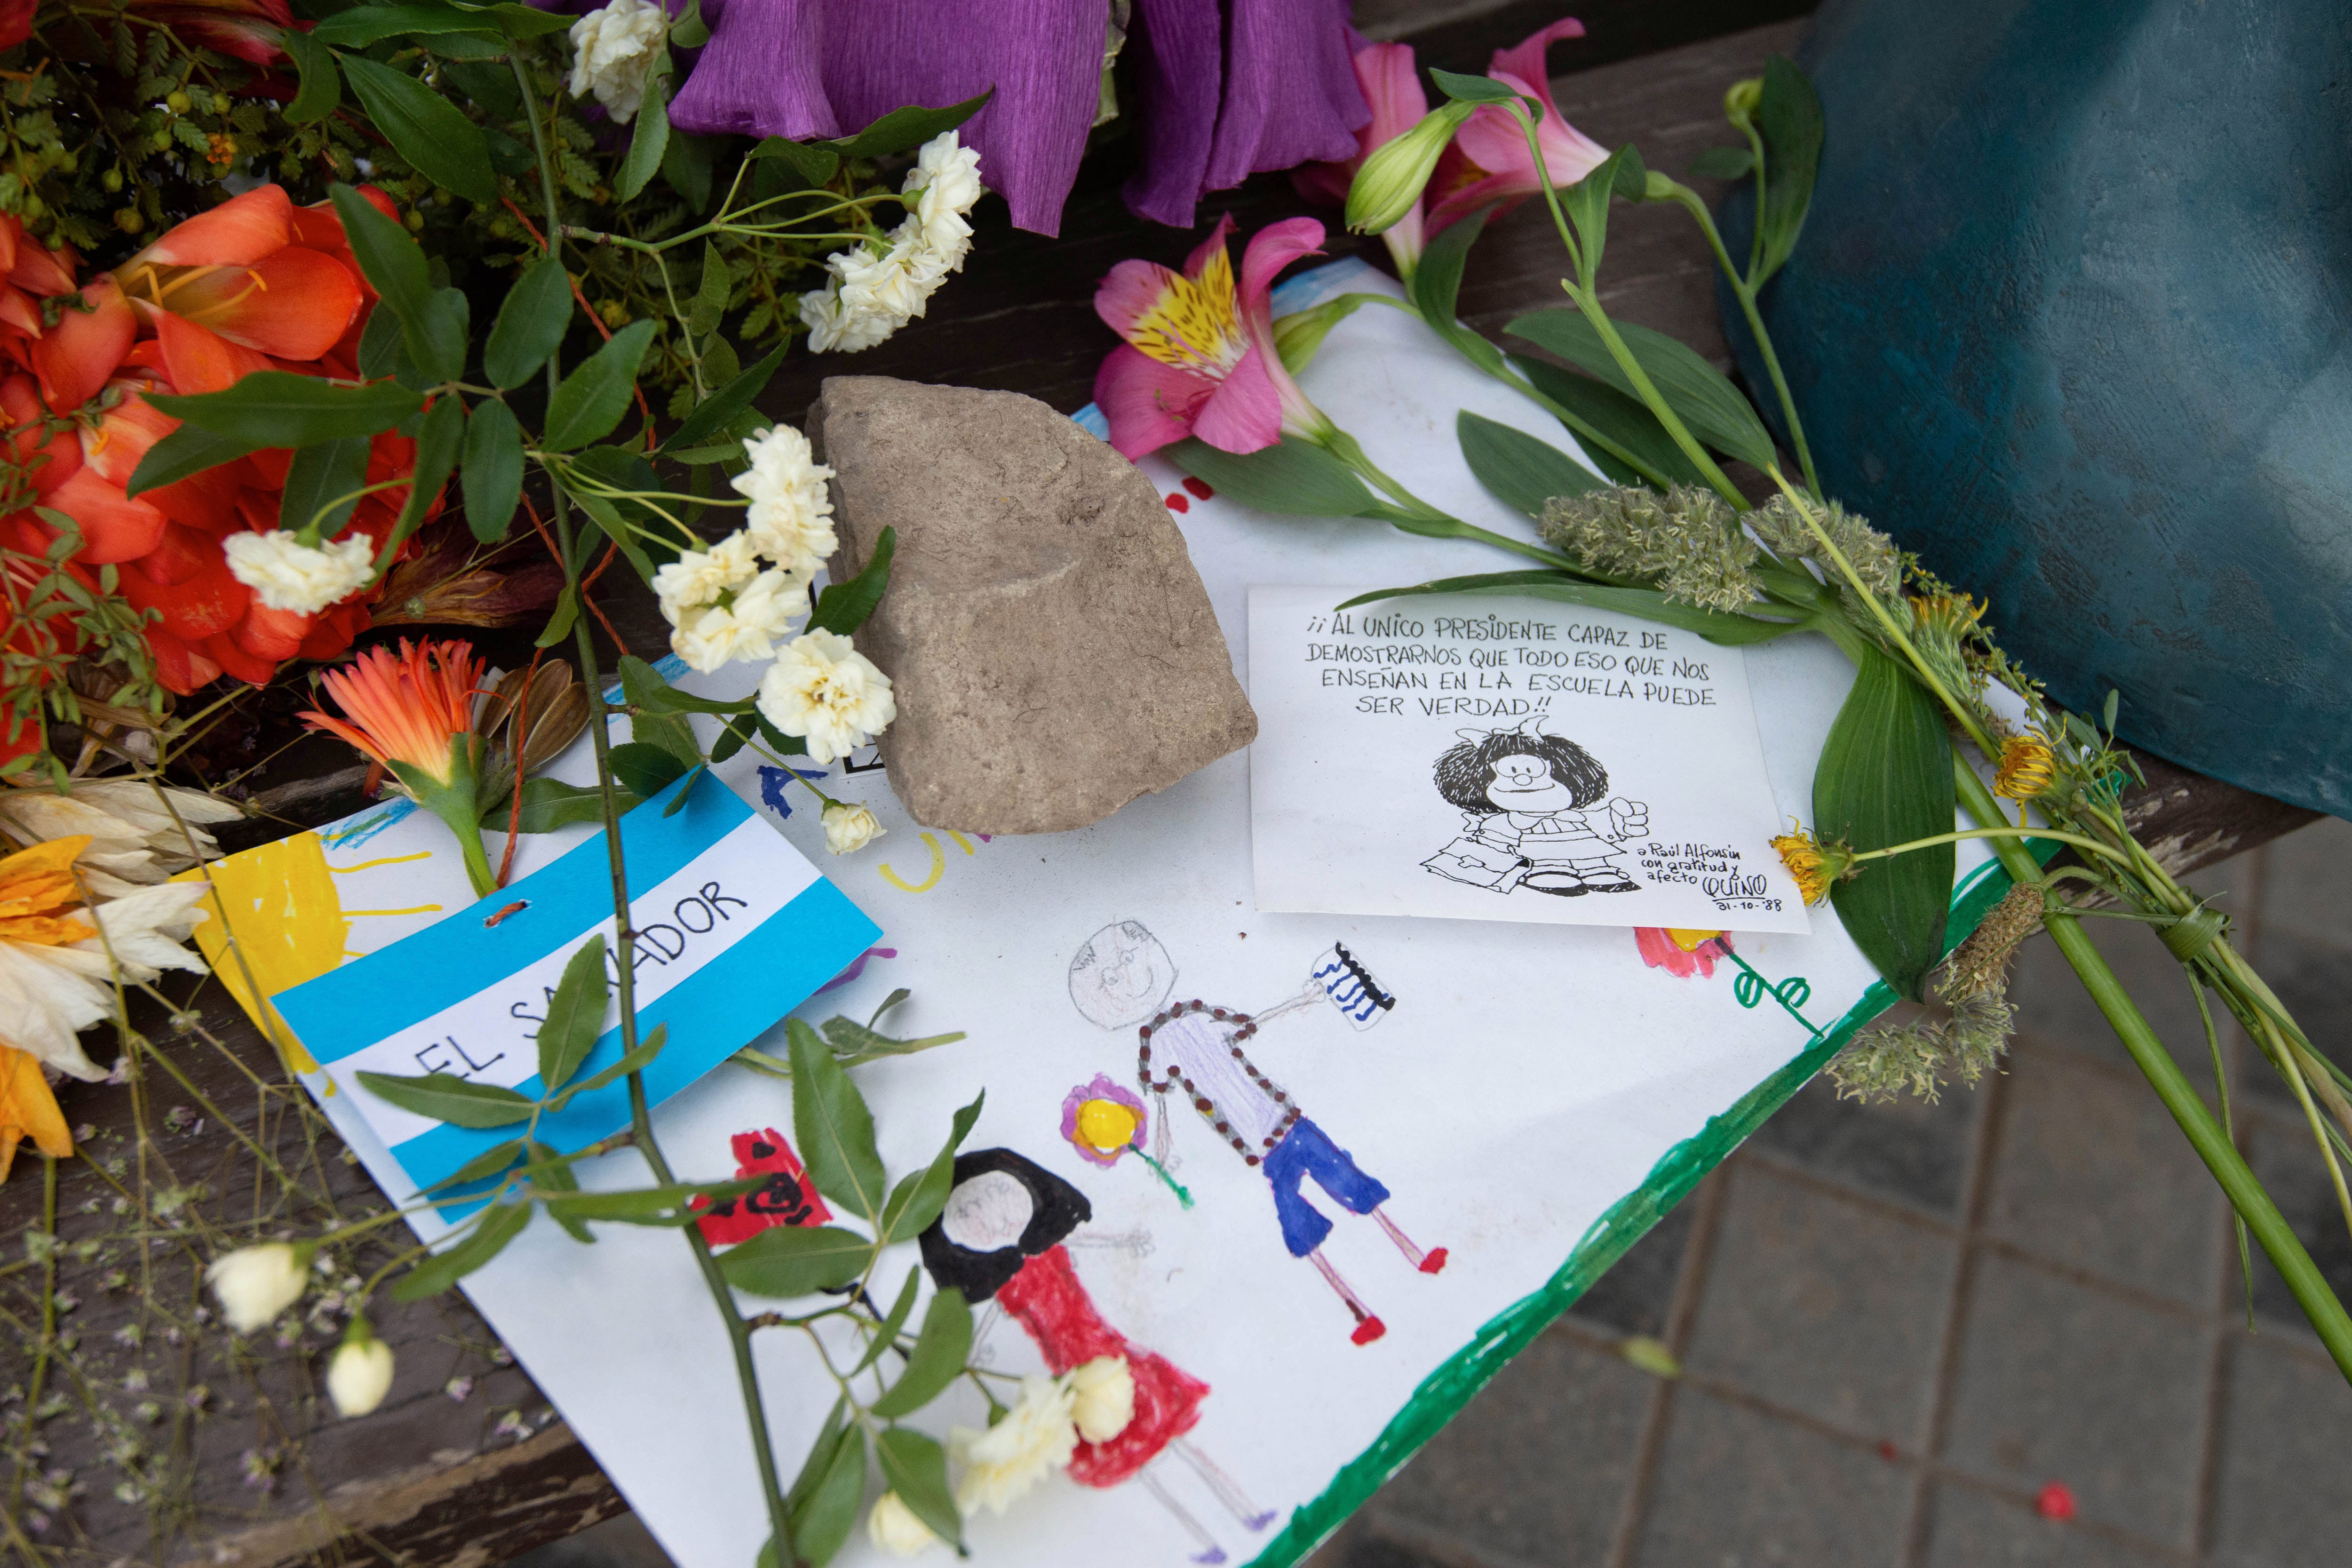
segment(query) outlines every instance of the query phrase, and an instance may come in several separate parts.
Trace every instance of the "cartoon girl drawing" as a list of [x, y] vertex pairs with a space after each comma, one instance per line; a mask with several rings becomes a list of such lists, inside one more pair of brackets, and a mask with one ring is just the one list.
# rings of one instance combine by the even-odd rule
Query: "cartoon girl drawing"
[[1615, 859], [1625, 841], [1648, 833], [1647, 807], [1641, 802], [1611, 797], [1602, 810], [1587, 814], [1607, 794], [1608, 775], [1597, 760], [1570, 739], [1542, 734], [1538, 720], [1518, 730], [1459, 732], [1463, 742], [1440, 756], [1433, 772], [1437, 792], [1465, 815], [1463, 834], [1423, 865], [1434, 874], [1507, 894], [1517, 886], [1560, 897], [1640, 891], [1643, 885], [1629, 876]]
[[940, 1215], [919, 1237], [920, 1255], [936, 1285], [957, 1289], [972, 1305], [992, 1300], [1026, 1331], [1056, 1377], [1102, 1357], [1124, 1359], [1135, 1388], [1131, 1415], [1124, 1426], [1102, 1440], [1080, 1439], [1066, 1472], [1078, 1484], [1107, 1489], [1137, 1479], [1202, 1547], [1191, 1560], [1202, 1564], [1223, 1563], [1227, 1554], [1150, 1469], [1171, 1450], [1197, 1474], [1218, 1501], [1249, 1531], [1265, 1530], [1276, 1514], [1255, 1508], [1239, 1486], [1185, 1437], [1196, 1425], [1210, 1386], [1158, 1353], [1134, 1345], [1101, 1317], [1076, 1273], [1066, 1243], [1091, 1215], [1091, 1206], [1075, 1186], [1016, 1152], [1000, 1148], [961, 1154], [953, 1164], [953, 1184]]

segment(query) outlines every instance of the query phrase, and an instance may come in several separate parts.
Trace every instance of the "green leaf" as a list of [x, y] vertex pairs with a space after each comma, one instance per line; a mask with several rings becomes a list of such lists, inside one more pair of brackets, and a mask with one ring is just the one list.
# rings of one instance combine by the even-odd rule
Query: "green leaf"
[[569, 958], [562, 977], [547, 1005], [546, 1016], [537, 1033], [538, 1062], [546, 1092], [561, 1089], [593, 1050], [603, 1030], [612, 986], [606, 970], [607, 952], [604, 937], [598, 931]]
[[572, 625], [578, 615], [577, 590], [573, 584], [566, 584], [551, 613], [548, 625], [535, 640], [534, 647], [541, 648], [554, 647], [572, 635]]
[[543, 445], [551, 451], [571, 451], [603, 439], [616, 426], [627, 408], [638, 367], [657, 326], [652, 320], [639, 320], [625, 326], [561, 382], [549, 400]]
[[567, 30], [576, 19], [569, 13], [542, 11], [522, 4], [505, 3], [486, 6], [482, 14], [496, 18], [502, 30], [510, 37], [520, 39]]
[[1430, 240], [1409, 284], [1409, 300], [1423, 319], [1443, 329], [1456, 326], [1458, 290], [1468, 256], [1494, 209], [1489, 205], [1449, 226]]
[[912, 1239], [931, 1225], [943, 1208], [952, 1184], [952, 1168], [957, 1151], [979, 1115], [985, 1100], [984, 1094], [957, 1112], [952, 1123], [950, 1135], [929, 1166], [902, 1179], [893, 1190], [877, 1223], [877, 1233], [885, 1243], [894, 1243]]
[[944, 1287], [932, 1296], [922, 1327], [902, 1375], [870, 1406], [874, 1415], [891, 1420], [911, 1414], [926, 1405], [963, 1373], [973, 1336], [971, 1309], [959, 1290]]
[[699, 0], [688, 0], [688, 5], [673, 19], [670, 32], [671, 39], [678, 47], [698, 48], [707, 44], [710, 37], [709, 29], [699, 10]]
[[944, 1449], [936, 1441], [910, 1428], [893, 1426], [882, 1431], [877, 1441], [877, 1458], [887, 1484], [928, 1527], [942, 1540], [962, 1549], [961, 1519], [948, 1484]]
[[1714, 147], [1702, 152], [1693, 163], [1689, 171], [1691, 177], [1726, 181], [1736, 181], [1746, 177], [1754, 168], [1753, 152], [1748, 146]]
[[[504, 60], [509, 51], [509, 41], [495, 34], [451, 32], [420, 35], [414, 43], [446, 61], [487, 61]], [[512, 140], [486, 129], [486, 137], [497, 137], [513, 145]], [[494, 139], [494, 166], [502, 165], [495, 152], [497, 143]]]
[[722, 1255], [719, 1265], [730, 1284], [752, 1295], [775, 1298], [801, 1297], [848, 1285], [862, 1274], [875, 1253], [875, 1243], [838, 1226], [781, 1226], [763, 1230]]
[[819, 1191], [853, 1213], [871, 1218], [879, 1214], [884, 1200], [885, 1171], [875, 1147], [872, 1116], [863, 1098], [815, 1031], [797, 1018], [786, 1021], [793, 1075], [793, 1108], [795, 1142]]
[[842, 155], [834, 146], [810, 144], [780, 136], [768, 136], [757, 143], [746, 156], [751, 159], [774, 163], [790, 171], [801, 183], [793, 188], [809, 188], [824, 185], [838, 169]]
[[466, 1275], [491, 1261], [528, 1224], [533, 1212], [530, 1204], [499, 1204], [488, 1206], [473, 1232], [454, 1247], [427, 1258], [395, 1283], [390, 1291], [395, 1300], [413, 1301], [439, 1293]]
[[806, 629], [830, 631], [845, 637], [863, 625], [877, 606], [887, 588], [891, 563], [895, 552], [895, 529], [886, 526], [877, 539], [874, 552], [866, 566], [849, 582], [829, 585], [819, 595]]
[[354, 188], [338, 183], [331, 187], [331, 197], [348, 240], [368, 282], [402, 321], [422, 321], [432, 289], [428, 262], [423, 251], [399, 222], [384, 215]]
[[608, 756], [612, 775], [642, 800], [649, 799], [686, 773], [691, 765], [680, 760], [667, 748], [646, 742], [635, 741], [613, 748]]
[[629, 148], [614, 181], [614, 195], [619, 201], [628, 201], [640, 193], [661, 166], [670, 132], [667, 110], [672, 66], [666, 47], [648, 75], [640, 109], [635, 118]]
[[[666, 524], [640, 502], [585, 493], [584, 489], [567, 483], [564, 489], [588, 511], [602, 531], [617, 546], [642, 580], [650, 583], [657, 565], [676, 557], [677, 552], [665, 538]], [[572, 467], [609, 489], [643, 493], [658, 492], [666, 488], [643, 457], [624, 447], [594, 447], [573, 458]]]
[[1539, 518], [1549, 500], [1604, 487], [1607, 482], [1558, 448], [1514, 428], [1464, 409], [1457, 416], [1457, 439], [1467, 465], [1484, 486], [1502, 500], [1533, 518]]
[[317, 41], [348, 49], [362, 49], [384, 38], [410, 35], [461, 32], [499, 33], [496, 24], [477, 11], [468, 11], [447, 5], [419, 4], [359, 5], [320, 22], [309, 36]]
[[350, 437], [365, 437], [394, 427], [421, 409], [423, 399], [416, 393], [389, 383], [357, 386], [334, 384], [316, 377], [275, 371], [250, 372], [227, 389], [213, 394], [187, 395], [149, 395], [147, 401], [161, 412], [215, 434], [247, 441], [257, 447], [301, 447]]
[[289, 123], [306, 125], [328, 118], [341, 103], [341, 79], [333, 53], [313, 36], [296, 28], [285, 28], [278, 35], [280, 46], [296, 65], [299, 76], [297, 94], [282, 111]]
[[[530, 1178], [534, 1187], [547, 1193], [566, 1194], [579, 1191], [578, 1181], [570, 1164], [562, 1162], [552, 1148], [534, 1140], [528, 1142], [530, 1163], [535, 1167]], [[593, 1244], [597, 1238], [579, 1215], [558, 1211], [551, 1206], [550, 1214], [573, 1240], [585, 1244]]]
[[418, 334], [425, 342], [421, 358], [413, 344], [410, 352], [430, 384], [456, 381], [464, 375], [470, 337], [470, 306], [467, 295], [454, 288], [440, 288], [431, 293]]
[[[1814, 831], [1824, 841], [1842, 840], [1858, 851], [1874, 849], [1953, 831], [1955, 791], [1949, 735], [1935, 700], [1891, 658], [1864, 645], [1855, 681], [1832, 727], [1816, 768], [1813, 788]], [[1899, 995], [1922, 1001], [1924, 976], [1940, 959], [1956, 867], [1955, 845], [1946, 844], [1862, 865], [1859, 877], [1833, 884], [1831, 900], [1848, 934]]]
[[135, 468], [126, 488], [126, 494], [135, 497], [146, 490], [171, 484], [228, 462], [257, 449], [255, 445], [184, 423], [149, 448]]
[[887, 1351], [894, 1346], [916, 1300], [923, 1268], [919, 1264], [910, 1267], [900, 1292], [871, 1338], [861, 1358], [849, 1371], [852, 1376], [872, 1364]]
[[625, 695], [630, 708], [639, 710], [632, 714], [631, 728], [633, 742], [649, 743], [667, 752], [683, 770], [698, 766], [705, 757], [691, 728], [675, 707], [663, 700], [675, 690], [644, 660], [632, 658], [621, 662], [620, 669]]
[[462, 400], [455, 394], [444, 394], [427, 409], [417, 439], [410, 492], [396, 525], [396, 532], [404, 537], [419, 527], [446, 485], [460, 457], [467, 422]]
[[364, 485], [372, 442], [366, 437], [353, 437], [301, 448], [289, 459], [281, 501], [278, 527], [295, 532], [309, 528], [316, 518], [322, 538], [333, 538], [351, 517], [359, 499], [355, 492]]
[[[846, 1428], [846, 1401], [838, 1397], [783, 1498], [787, 1508], [795, 1511], [819, 1483], [829, 1468], [836, 1447]], [[772, 1551], [773, 1543], [772, 1540], [763, 1550], [763, 1561]]]
[[1563, 574], [1537, 570], [1500, 573], [1437, 580], [1412, 587], [1379, 590], [1347, 601], [1339, 609], [1398, 597], [1459, 593], [1492, 593], [1528, 596], [1627, 614], [1693, 632], [1712, 642], [1730, 646], [1758, 643], [1810, 628], [1809, 620], [1775, 621], [1747, 616], [1723, 614], [1669, 600], [1656, 590], [1584, 582]]
[[[1458, 73], [1433, 68], [1430, 72], [1431, 78], [1441, 92], [1453, 100], [1470, 103], [1507, 105], [1514, 101], [1528, 101], [1508, 86], [1489, 77]], [[1542, 110], [1539, 104], [1528, 103], [1530, 111], [1539, 116]]]
[[495, 1146], [463, 1165], [457, 1172], [422, 1191], [432, 1193], [467, 1186], [503, 1173], [525, 1149], [525, 1141], [517, 1139]]
[[595, 1092], [634, 1073], [641, 1072], [657, 1058], [667, 1043], [667, 1023], [656, 1025], [637, 1045], [609, 1066], [565, 1089], [549, 1101], [551, 1111], [560, 1113], [576, 1095]]
[[698, 712], [725, 715], [750, 712], [756, 699], [723, 700], [698, 696], [668, 684], [656, 668], [638, 656], [624, 654], [617, 662], [616, 670], [621, 679], [625, 699], [629, 706], [660, 713]]
[[656, 1226], [684, 1226], [698, 1217], [690, 1204], [698, 1196], [720, 1200], [739, 1196], [761, 1184], [765, 1178], [754, 1176], [720, 1184], [680, 1184], [618, 1192], [581, 1192], [558, 1195], [541, 1195], [551, 1214], [583, 1221], [594, 1220]]
[[517, 386], [541, 369], [562, 341], [572, 321], [574, 301], [562, 263], [550, 257], [534, 263], [512, 287], [499, 307], [483, 353], [483, 373], [491, 384], [502, 390]]
[[732, 273], [715, 241], [706, 241], [697, 292], [688, 310], [688, 334], [698, 341], [716, 331], [721, 322], [731, 291]]
[[[1671, 336], [1630, 323], [1614, 322], [1615, 329], [1663, 398], [1699, 440], [1709, 447], [1761, 468], [1777, 461], [1772, 444], [1752, 405], [1729, 380], [1696, 353]], [[1554, 307], [1518, 318], [1506, 327], [1506, 332], [1554, 353], [1638, 401], [1631, 382], [1582, 311]]]
[[820, 1478], [791, 1512], [790, 1521], [794, 1557], [814, 1568], [821, 1568], [836, 1555], [847, 1541], [859, 1515], [867, 1470], [866, 1436], [863, 1427], [853, 1427], [840, 1435]]
[[398, 1109], [460, 1127], [481, 1130], [529, 1121], [536, 1102], [512, 1089], [438, 1072], [422, 1076], [394, 1076], [362, 1070], [355, 1074], [360, 1084]]
[[958, 128], [991, 100], [994, 88], [961, 103], [937, 109], [908, 105], [889, 111], [853, 136], [836, 139], [823, 144], [835, 150], [842, 159], [873, 159], [914, 149], [948, 131]]
[[371, 381], [395, 375], [406, 362], [404, 336], [406, 331], [396, 311], [378, 307], [370, 308], [358, 349], [358, 368], [362, 378]]
[[1612, 195], [1631, 204], [1640, 204], [1647, 199], [1647, 172], [1636, 147], [1628, 142], [1619, 150], [1621, 155], [1616, 159]]
[[1385, 517], [1393, 513], [1345, 463], [1322, 447], [1300, 439], [1284, 439], [1275, 446], [1249, 454], [1231, 454], [1191, 437], [1165, 448], [1162, 455], [1182, 470], [1209, 483], [1215, 490], [1246, 506], [1279, 514], [1334, 517]]
[[521, 430], [513, 412], [502, 402], [487, 398], [473, 407], [466, 428], [461, 481], [467, 521], [474, 537], [489, 544], [504, 539], [520, 502], [525, 461]]
[[1577, 417], [1584, 427], [1570, 425], [1600, 468], [1618, 483], [1649, 483], [1649, 474], [1656, 474], [1664, 483], [1704, 483], [1697, 470], [1651, 411], [1638, 400], [1601, 382], [1544, 362], [1513, 355], [1510, 363], [1546, 397]]
[[1560, 193], [1562, 207], [1576, 230], [1580, 243], [1578, 260], [1581, 280], [1590, 288], [1599, 273], [1604, 253], [1610, 205], [1629, 160], [1635, 170], [1639, 168], [1638, 154], [1629, 146], [1622, 146], [1581, 179]]
[[723, 763], [741, 750], [756, 731], [756, 727], [748, 715], [737, 715], [723, 721], [719, 734], [714, 739], [709, 755], [709, 763], [714, 766]]
[[760, 395], [782, 363], [787, 350], [781, 347], [728, 382], [693, 409], [660, 449], [662, 453], [690, 448], [724, 429]]
[[660, 172], [694, 214], [700, 215], [709, 209], [712, 192], [713, 172], [721, 138], [688, 134], [673, 128], [667, 142]]
[[1786, 262], [1799, 238], [1813, 194], [1824, 134], [1824, 120], [1819, 98], [1805, 74], [1784, 57], [1775, 55], [1767, 62], [1756, 125], [1765, 142], [1767, 176], [1759, 222], [1763, 246], [1760, 267], [1749, 284], [1759, 287]]
[[414, 168], [434, 183], [486, 206], [498, 201], [498, 183], [481, 130], [452, 103], [407, 74], [355, 54], [341, 57], [343, 71], [370, 122]]

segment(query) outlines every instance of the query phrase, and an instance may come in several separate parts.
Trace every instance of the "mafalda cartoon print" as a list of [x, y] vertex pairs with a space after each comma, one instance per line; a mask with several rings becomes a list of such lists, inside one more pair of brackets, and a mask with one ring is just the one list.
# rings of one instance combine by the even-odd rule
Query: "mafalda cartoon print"
[[[1170, 1000], [1177, 972], [1162, 943], [1139, 921], [1106, 925], [1079, 947], [1069, 966], [1069, 994], [1081, 1015], [1106, 1030], [1135, 1029], [1139, 1040], [1137, 1082], [1151, 1096], [1189, 1103], [1223, 1142], [1269, 1181], [1276, 1222], [1288, 1252], [1309, 1262], [1344, 1302], [1354, 1320], [1352, 1342], [1367, 1345], [1385, 1334], [1384, 1324], [1322, 1254], [1322, 1244], [1334, 1226], [1301, 1191], [1309, 1180], [1349, 1214], [1370, 1217], [1414, 1269], [1436, 1275], [1446, 1264], [1446, 1248], [1421, 1248], [1383, 1210], [1391, 1193], [1300, 1108], [1244, 1049], [1265, 1026], [1286, 1016], [1329, 1005], [1359, 1030], [1375, 1026], [1396, 1004], [1359, 960], [1339, 944], [1318, 955], [1300, 992], [1256, 1014], [1202, 1002]], [[1159, 1117], [1154, 1158], [1161, 1168], [1172, 1163], [1167, 1143], [1171, 1118]]]
[[1441, 796], [1465, 814], [1462, 834], [1423, 865], [1439, 876], [1507, 895], [1518, 888], [1560, 897], [1641, 891], [1643, 884], [1627, 873], [1617, 858], [1629, 840], [1648, 835], [1648, 814], [1644, 803], [1607, 796], [1608, 773], [1593, 756], [1572, 740], [1542, 733], [1539, 719], [1515, 730], [1457, 731], [1462, 741], [1436, 759], [1433, 779]]

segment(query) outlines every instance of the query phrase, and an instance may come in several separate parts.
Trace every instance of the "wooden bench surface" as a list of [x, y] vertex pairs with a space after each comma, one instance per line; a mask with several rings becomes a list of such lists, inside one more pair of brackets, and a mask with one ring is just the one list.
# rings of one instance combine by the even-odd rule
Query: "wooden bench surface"
[[[379, 1297], [370, 1312], [400, 1359], [394, 1395], [368, 1418], [337, 1421], [316, 1381], [332, 1336], [312, 1331], [309, 1362], [273, 1344], [227, 1349], [217, 1329], [197, 1335], [199, 1237], [224, 1214], [240, 1220], [286, 1214], [281, 1186], [252, 1152], [267, 1149], [292, 1178], [352, 1215], [383, 1200], [333, 1138], [297, 1113], [271, 1053], [216, 984], [189, 984], [189, 1014], [142, 1006], [133, 1020], [165, 1058], [143, 1066], [136, 1087], [70, 1085], [61, 1095], [68, 1121], [96, 1129], [45, 1191], [44, 1163], [27, 1152], [0, 1194], [0, 1235], [10, 1238], [0, 1289], [5, 1331], [29, 1353], [41, 1331], [41, 1287], [51, 1272], [66, 1300], [42, 1397], [62, 1392], [66, 1409], [39, 1421], [32, 1479], [75, 1493], [38, 1535], [1, 1536], [14, 1550], [36, 1542], [66, 1562], [198, 1561], [257, 1568], [313, 1559], [488, 1565], [623, 1510], [620, 1497], [467, 1303], [455, 1296], [405, 1308]], [[849, 359], [795, 355], [765, 402], [780, 416], [797, 416], [827, 373], [879, 374], [1026, 392], [1067, 413], [1089, 401], [1095, 367], [1114, 341], [1090, 309], [1095, 282], [1113, 263], [1138, 253], [1175, 264], [1195, 237], [1133, 222], [1117, 201], [1117, 168], [1088, 168], [1056, 239], [983, 225], [967, 273], [937, 297], [932, 314], [880, 348]], [[1572, 72], [1555, 84], [1568, 116], [1605, 145], [1634, 141], [1651, 165], [1680, 173], [1702, 148], [1731, 139], [1718, 110], [1723, 88], [1792, 45], [1803, 24], [1781, 22]], [[1605, 299], [1622, 317], [1672, 332], [1725, 364], [1707, 256], [1689, 223], [1672, 208], [1642, 206], [1612, 219]], [[2206, 865], [2304, 824], [2310, 815], [2152, 761], [2131, 814], [2168, 865]], [[1475, 254], [1462, 304], [1468, 321], [1490, 335], [1518, 311], [1556, 300], [1559, 254], [1547, 218], [1532, 205], [1496, 224]], [[1554, 7], [1523, 4], [1422, 39], [1423, 62], [1482, 69], [1486, 51], [1541, 24]], [[270, 797], [291, 816], [316, 823], [358, 807], [357, 773], [343, 757], [331, 777], [281, 782]], [[1248, 230], [1306, 209], [1276, 175], [1210, 203]], [[625, 584], [606, 599], [614, 623], [639, 649], [658, 649], [665, 633], [648, 596]], [[178, 1187], [192, 1201], [145, 1233], [113, 1207], [142, 1175], [150, 1196]], [[1684, 34], [1793, 10], [1752, 1], [1688, 7]], [[53, 1205], [63, 1253], [47, 1264], [16, 1242]], [[1594, 16], [1633, 15], [1635, 5], [1588, 6], [1591, 57], [1624, 49]], [[133, 1096], [143, 1099], [152, 1143], [135, 1142]], [[0, 1394], [26, 1382], [30, 1366], [0, 1370]], [[31, 1525], [10, 1486], [16, 1530]], [[1335, 233], [1332, 255], [1359, 248]]]

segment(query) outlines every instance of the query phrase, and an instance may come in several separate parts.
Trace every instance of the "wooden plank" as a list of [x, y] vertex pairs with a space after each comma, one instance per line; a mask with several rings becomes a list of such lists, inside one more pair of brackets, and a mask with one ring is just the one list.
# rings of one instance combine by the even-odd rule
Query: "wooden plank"
[[[336, 1421], [316, 1385], [332, 1334], [313, 1331], [294, 1347], [226, 1348], [217, 1331], [198, 1335], [197, 1246], [226, 1215], [314, 1231], [326, 1208], [295, 1203], [253, 1156], [261, 1148], [340, 1214], [354, 1217], [383, 1200], [330, 1136], [314, 1138], [277, 1083], [271, 1052], [215, 984], [174, 992], [184, 1014], [142, 999], [132, 1020], [184, 1079], [150, 1064], [138, 1085], [154, 1142], [134, 1143], [131, 1091], [74, 1085], [62, 1093], [68, 1121], [92, 1125], [91, 1163], [60, 1168], [58, 1284], [77, 1305], [60, 1322], [73, 1344], [43, 1369], [47, 1387], [69, 1390], [68, 1411], [40, 1422], [38, 1466], [78, 1491], [37, 1539], [71, 1561], [234, 1562], [246, 1568], [304, 1562], [331, 1545], [341, 1560], [488, 1565], [621, 1511], [619, 1497], [460, 1297], [403, 1307], [379, 1296], [371, 1314], [400, 1358], [394, 1396], [366, 1419]], [[1090, 309], [1097, 279], [1132, 254], [1179, 263], [1196, 237], [1136, 224], [1118, 202], [1116, 160], [1087, 171], [1057, 238], [984, 224], [967, 274], [941, 295], [935, 312], [880, 348], [852, 357], [794, 356], [767, 402], [776, 415], [796, 417], [828, 374], [887, 374], [1026, 392], [1068, 412], [1091, 400], [1094, 370], [1114, 341]], [[1569, 117], [1606, 144], [1634, 141], [1653, 165], [1678, 173], [1701, 148], [1730, 140], [1718, 114], [1722, 89], [1794, 41], [1801, 25], [1782, 23], [1563, 77], [1555, 89]], [[1725, 363], [1705, 247], [1678, 212], [1643, 206], [1612, 219], [1606, 299], [1624, 317], [1670, 331]], [[2169, 867], [2190, 870], [2302, 825], [2309, 815], [2154, 762], [2128, 809]], [[1558, 246], [1545, 214], [1530, 206], [1502, 219], [1477, 252], [1462, 301], [1467, 320], [1492, 336], [1517, 313], [1557, 300]], [[154, 1233], [122, 1235], [114, 1184], [136, 1182], [143, 1165], [152, 1188], [208, 1189]], [[1303, 208], [1278, 175], [1210, 204], [1247, 231]], [[314, 822], [356, 807], [355, 777], [283, 780], [279, 804]], [[1440, 32], [1439, 61], [1476, 69], [1517, 13], [1511, 8]], [[0, 1194], [0, 1237], [42, 1224], [41, 1163], [27, 1154]], [[621, 635], [643, 651], [659, 648], [667, 632], [643, 590], [626, 583], [605, 600]], [[28, 1345], [46, 1267], [24, 1264], [0, 1279], [0, 1304]], [[391, 1255], [380, 1246], [339, 1253], [336, 1278]], [[8, 1368], [0, 1388], [27, 1380], [30, 1369]], [[1360, 248], [1339, 234], [1334, 255]]]

